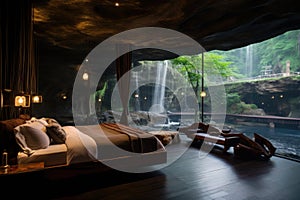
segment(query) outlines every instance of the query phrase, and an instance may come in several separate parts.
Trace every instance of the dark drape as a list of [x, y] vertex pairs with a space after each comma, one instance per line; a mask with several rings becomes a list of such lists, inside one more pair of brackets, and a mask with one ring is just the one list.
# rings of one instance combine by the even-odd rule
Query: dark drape
[[[116, 61], [117, 82], [118, 86], [123, 109], [122, 112], [120, 122], [121, 124], [128, 125], [128, 104], [129, 96], [130, 78], [130, 72], [132, 62], [132, 55], [130, 47], [130, 45], [117, 45], [117, 53], [118, 57]], [[126, 50], [129, 52], [122, 55], [120, 55], [122, 50]], [[128, 72], [129, 72], [129, 73], [125, 73]]]
[[22, 93], [28, 94], [35, 93], [37, 89], [37, 72], [35, 64], [35, 47], [33, 37], [33, 17], [32, 0], [0, 0], [0, 24], [1, 28], [0, 39], [0, 88], [3, 99], [0, 118], [3, 119], [14, 117], [15, 111], [13, 99], [14, 95]]

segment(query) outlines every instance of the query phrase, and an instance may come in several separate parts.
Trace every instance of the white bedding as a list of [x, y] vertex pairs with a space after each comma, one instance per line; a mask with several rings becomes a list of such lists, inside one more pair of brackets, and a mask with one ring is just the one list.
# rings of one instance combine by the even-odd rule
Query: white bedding
[[[66, 133], [66, 137], [65, 144], [55, 145], [50, 145], [48, 148], [35, 150], [31, 155], [20, 153], [18, 157], [19, 163], [24, 163], [36, 161], [44, 161], [45, 165], [46, 166], [70, 164], [93, 161], [98, 160], [98, 161], [119, 158], [127, 158], [138, 153], [150, 153], [154, 152], [159, 153], [166, 150], [165, 149], [161, 142], [150, 134], [148, 135], [143, 132], [130, 128], [119, 132], [119, 130], [115, 128], [115, 126], [106, 128], [101, 129], [99, 125], [90, 125], [88, 126], [64, 126], [62, 127]], [[130, 149], [130, 151], [124, 150], [125, 149]], [[150, 136], [152, 138], [146, 138]]]
[[53, 145], [50, 145], [48, 148], [44, 149], [34, 150], [34, 152], [30, 155], [27, 154], [23, 152], [19, 152], [18, 155], [18, 162], [19, 164], [35, 162], [44, 162], [44, 166], [47, 167], [61, 165], [66, 165], [67, 163], [67, 148], [65, 144], [57, 144]]
[[75, 163], [92, 161], [97, 159], [97, 146], [96, 142], [92, 138], [87, 135], [83, 133], [74, 126], [64, 126], [63, 129], [65, 130], [66, 134], [67, 135], [65, 145], [66, 143], [67, 149], [67, 162], [68, 164]]
[[72, 126], [64, 126], [63, 128], [66, 133], [66, 139], [65, 144], [59, 144], [49, 145], [49, 147], [32, 151], [32, 154], [29, 155], [24, 152], [18, 152], [18, 163], [43, 162], [44, 162], [45, 167], [53, 166], [58, 165], [67, 165], [75, 163], [92, 161], [97, 159], [97, 146], [95, 142], [92, 138], [85, 134], [79, 131], [76, 127]]
[[[68, 137], [66, 141], [68, 148], [72, 149], [73, 153], [68, 151], [68, 159], [71, 164], [71, 161], [83, 161], [87, 157], [93, 159], [101, 160], [132, 156], [136, 155], [139, 153], [146, 153], [158, 151], [165, 150], [163, 144], [155, 137], [151, 134], [133, 129], [129, 128], [121, 131], [113, 126], [109, 126], [105, 126], [101, 125], [101, 129], [99, 125], [90, 125], [86, 126], [77, 126], [75, 127], [71, 126], [63, 127], [67, 133]], [[120, 129], [125, 128], [122, 125]], [[76, 144], [78, 146], [75, 148]]]

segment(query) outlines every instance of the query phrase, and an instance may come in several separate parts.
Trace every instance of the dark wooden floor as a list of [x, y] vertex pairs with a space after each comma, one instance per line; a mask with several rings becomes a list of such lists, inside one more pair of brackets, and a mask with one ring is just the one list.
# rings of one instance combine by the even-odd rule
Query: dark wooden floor
[[[22, 197], [28, 196], [32, 199], [68, 199], [72, 200], [81, 199], [128, 199], [132, 200], [141, 199], [183, 199], [187, 200], [194, 199], [203, 199], [208, 200], [215, 199], [246, 200], [259, 199], [286, 200], [299, 199], [300, 195], [300, 163], [293, 161], [277, 157], [272, 157], [270, 161], [252, 160], [242, 160], [235, 157], [231, 154], [224, 154], [216, 148], [212, 151], [204, 158], [199, 158], [199, 149], [195, 147], [190, 147], [180, 158], [170, 165], [158, 171], [140, 174], [132, 174], [109, 169], [97, 170], [86, 170], [89, 168], [59, 169], [48, 170], [2, 180], [1, 182], [6, 181], [9, 188], [16, 192], [9, 195], [18, 195]], [[187, 140], [180, 145], [189, 145]], [[1, 189], [1, 192], [6, 190]]]

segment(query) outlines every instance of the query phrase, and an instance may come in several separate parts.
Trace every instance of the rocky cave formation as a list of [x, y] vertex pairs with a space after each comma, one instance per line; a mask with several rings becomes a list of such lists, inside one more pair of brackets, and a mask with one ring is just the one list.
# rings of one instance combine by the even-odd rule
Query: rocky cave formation
[[[200, 1], [194, 0], [156, 0], [152, 1], [138, 0], [111, 1], [107, 0], [70, 0], [66, 1], [54, 0], [33, 0], [34, 16], [34, 31], [37, 44], [37, 48], [40, 71], [40, 87], [47, 91], [53, 91], [56, 85], [62, 91], [71, 89], [78, 68], [88, 53], [97, 45], [108, 38], [123, 31], [143, 27], [160, 27], [175, 30], [192, 38], [204, 47], [206, 51], [215, 50], [229, 50], [268, 39], [288, 31], [300, 28], [300, 8], [296, 6], [295, 0], [265, 0], [261, 1], [245, 0], [241, 1], [237, 0], [204, 0]], [[136, 60], [148, 59], [153, 60], [161, 60], [178, 56], [169, 52], [152, 49], [144, 49], [134, 55]], [[62, 79], [71, 81], [60, 84]], [[117, 1], [120, 6], [115, 6]]]
[[300, 102], [299, 96], [300, 90], [299, 86], [300, 82], [299, 76], [292, 76], [288, 77], [276, 78], [271, 79], [259, 80], [248, 82], [233, 83], [229, 84], [225, 84], [227, 94], [231, 93], [231, 94], [235, 93], [239, 95], [241, 100], [247, 104], [255, 104], [259, 108], [261, 112], [249, 111], [248, 115], [249, 114], [253, 114], [264, 115], [272, 115], [285, 117], [300, 118], [299, 102]]

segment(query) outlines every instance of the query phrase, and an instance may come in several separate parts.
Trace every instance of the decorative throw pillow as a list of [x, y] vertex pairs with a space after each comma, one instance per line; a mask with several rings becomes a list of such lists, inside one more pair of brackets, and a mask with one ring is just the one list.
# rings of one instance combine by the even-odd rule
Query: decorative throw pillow
[[39, 122], [32, 122], [34, 123], [30, 123], [22, 125], [18, 128], [20, 128], [20, 133], [24, 136], [26, 144], [26, 146], [33, 150], [42, 149], [47, 148], [50, 144], [50, 140], [47, 134], [46, 133], [46, 127], [42, 124]]
[[56, 124], [61, 125], [57, 122], [58, 121], [52, 118], [41, 118], [43, 119], [49, 124], [47, 125], [55, 123]]
[[66, 133], [59, 123], [56, 120], [52, 120], [47, 122], [50, 124], [46, 126], [46, 132], [48, 136], [49, 136], [51, 140], [51, 144], [61, 144], [65, 143], [66, 137]]
[[49, 125], [48, 124], [47, 119], [46, 118], [42, 118], [38, 119], [34, 117], [30, 118], [32, 119], [25, 121], [28, 123], [38, 122], [45, 126]]

